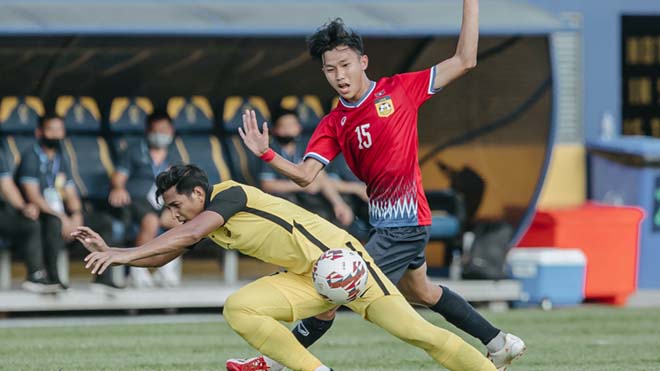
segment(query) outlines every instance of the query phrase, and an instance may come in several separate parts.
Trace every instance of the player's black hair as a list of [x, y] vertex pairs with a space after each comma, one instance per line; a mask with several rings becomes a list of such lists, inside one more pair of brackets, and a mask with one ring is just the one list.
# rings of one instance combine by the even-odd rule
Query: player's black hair
[[51, 120], [59, 120], [64, 121], [62, 117], [54, 113], [48, 112], [47, 113], [40, 117], [39, 116], [38, 124], [38, 128], [42, 130], [45, 124], [45, 123]]
[[312, 35], [307, 38], [308, 49], [310, 54], [314, 59], [321, 60], [324, 53], [339, 46], [344, 45], [354, 50], [360, 55], [364, 55], [364, 48], [361, 36], [351, 29], [346, 27], [341, 18], [336, 18], [322, 26]]
[[171, 123], [172, 123], [172, 119], [171, 118], [165, 110], [156, 110], [153, 112], [147, 117], [146, 122], [145, 128], [148, 132], [149, 131], [154, 123], [162, 120], [166, 120]]
[[209, 181], [205, 171], [195, 165], [189, 164], [186, 165], [175, 165], [166, 171], [159, 174], [156, 179], [156, 184], [157, 188], [156, 193], [156, 199], [158, 199], [169, 189], [175, 185], [178, 194], [183, 194], [189, 197], [194, 188], [198, 186], [203, 188], [208, 194], [209, 190]]
[[284, 108], [279, 107], [281, 108], [277, 108], [273, 111], [272, 118], [272, 127], [276, 127], [278, 120], [282, 117], [288, 115], [294, 115], [298, 119], [298, 115], [297, 111]]

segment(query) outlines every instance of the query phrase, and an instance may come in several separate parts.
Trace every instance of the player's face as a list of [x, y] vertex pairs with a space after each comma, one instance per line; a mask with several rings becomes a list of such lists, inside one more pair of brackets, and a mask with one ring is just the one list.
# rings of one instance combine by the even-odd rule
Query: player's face
[[354, 50], [346, 46], [339, 46], [334, 49], [327, 51], [323, 54], [323, 65], [322, 69], [329, 83], [341, 97], [350, 102], [354, 102], [360, 99], [368, 88], [369, 82], [364, 71], [365, 71], [368, 65], [368, 56], [359, 54]]
[[171, 213], [174, 218], [181, 223], [184, 223], [192, 219], [198, 215], [204, 210], [205, 202], [205, 191], [200, 187], [195, 187], [190, 195], [181, 194], [177, 192], [175, 185], [163, 193], [163, 201], [165, 206]]

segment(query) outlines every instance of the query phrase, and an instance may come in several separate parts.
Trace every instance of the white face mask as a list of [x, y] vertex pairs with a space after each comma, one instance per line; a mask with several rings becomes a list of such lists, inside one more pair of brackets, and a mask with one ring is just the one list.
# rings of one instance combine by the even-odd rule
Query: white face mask
[[147, 135], [147, 140], [150, 147], [154, 148], [158, 148], [160, 149], [168, 147], [172, 143], [173, 139], [172, 135], [160, 133], [151, 133]]

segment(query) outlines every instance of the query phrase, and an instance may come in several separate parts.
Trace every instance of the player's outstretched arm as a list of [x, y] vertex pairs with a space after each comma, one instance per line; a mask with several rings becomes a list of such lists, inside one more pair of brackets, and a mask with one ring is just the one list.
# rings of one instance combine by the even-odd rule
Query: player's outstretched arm
[[255, 111], [251, 110], [247, 110], [242, 114], [243, 123], [243, 127], [238, 129], [239, 133], [245, 144], [252, 153], [268, 162], [275, 170], [292, 180], [301, 187], [305, 187], [312, 183], [320, 171], [323, 169], [324, 165], [315, 160], [309, 159], [298, 164], [294, 164], [275, 153], [269, 148], [269, 141], [268, 126], [265, 121], [260, 132]]
[[92, 252], [85, 258], [86, 268], [91, 269], [91, 274], [101, 274], [110, 266], [114, 264], [123, 264], [135, 266], [159, 266], [168, 262], [184, 252], [186, 248], [194, 245], [214, 230], [223, 225], [225, 221], [221, 215], [215, 212], [205, 211], [184, 224], [175, 227], [141, 246], [133, 248], [120, 249], [110, 248], [109, 250]]
[[479, 33], [479, 7], [478, 0], [463, 0], [463, 14], [461, 30], [455, 55], [448, 59], [443, 61], [436, 65], [436, 74], [433, 89], [437, 90], [447, 85], [476, 66], [477, 62], [478, 41]]
[[[85, 226], [80, 226], [70, 235], [82, 244], [90, 253], [97, 252], [102, 252], [114, 250], [119, 251], [121, 254], [122, 249], [112, 247], [109, 247], [103, 238], [96, 232], [90, 228]], [[143, 267], [157, 267], [165, 264], [182, 254], [179, 252], [174, 252], [176, 253], [164, 254], [141, 259], [131, 262], [131, 265]]]

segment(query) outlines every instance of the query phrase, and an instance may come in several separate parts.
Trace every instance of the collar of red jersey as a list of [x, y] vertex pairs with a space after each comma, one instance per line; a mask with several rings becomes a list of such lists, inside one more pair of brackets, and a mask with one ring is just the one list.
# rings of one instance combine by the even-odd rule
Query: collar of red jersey
[[354, 103], [350, 103], [343, 99], [341, 96], [339, 97], [341, 104], [347, 108], [356, 108], [360, 106], [372, 93], [375, 89], [376, 83], [375, 81], [371, 81], [370, 87], [368, 91], [362, 96], [358, 102]]

